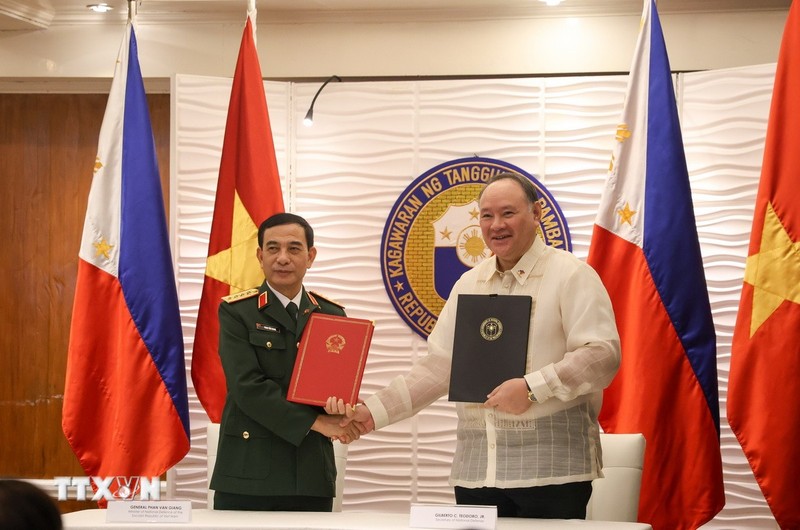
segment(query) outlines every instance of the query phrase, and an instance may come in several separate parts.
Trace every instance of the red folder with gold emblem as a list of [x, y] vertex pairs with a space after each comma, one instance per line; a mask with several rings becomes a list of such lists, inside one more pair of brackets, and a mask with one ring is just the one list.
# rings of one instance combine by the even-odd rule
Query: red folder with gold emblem
[[303, 331], [288, 391], [287, 399], [293, 402], [323, 406], [331, 395], [351, 404], [357, 403], [361, 383], [375, 324], [371, 320], [317, 313], [313, 313]]

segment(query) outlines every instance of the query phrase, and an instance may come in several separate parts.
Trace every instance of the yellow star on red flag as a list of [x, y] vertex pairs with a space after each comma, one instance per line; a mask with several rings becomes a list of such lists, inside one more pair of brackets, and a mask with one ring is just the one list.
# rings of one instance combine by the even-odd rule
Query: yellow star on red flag
[[210, 277], [229, 285], [231, 294], [259, 285], [263, 282], [264, 276], [256, 258], [258, 228], [254, 223], [244, 206], [237, 191], [234, 196], [232, 233], [231, 238], [231, 247], [216, 254], [208, 257], [205, 274]]
[[757, 330], [774, 312], [786, 300], [800, 305], [800, 243], [792, 240], [770, 202], [766, 209], [759, 251], [747, 258], [744, 281], [754, 287], [750, 329], [751, 338]]

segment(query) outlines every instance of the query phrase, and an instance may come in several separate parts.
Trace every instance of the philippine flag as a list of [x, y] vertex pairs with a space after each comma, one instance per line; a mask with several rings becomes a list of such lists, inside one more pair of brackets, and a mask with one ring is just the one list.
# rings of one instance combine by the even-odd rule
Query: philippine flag
[[591, 242], [588, 261], [599, 273], [611, 297], [621, 338], [622, 362], [620, 371], [605, 393], [599, 421], [606, 432], [616, 433], [642, 432], [647, 440], [638, 519], [652, 524], [655, 530], [695, 529], [711, 519], [725, 505], [719, 441], [719, 411], [716, 360], [716, 341], [693, 210], [691, 191], [666, 47], [654, 0], [646, 0], [622, 118], [615, 137], [617, 141]]
[[189, 416], [182, 332], [159, 174], [147, 102], [137, 56], [137, 45], [133, 25], [129, 23], [121, 46], [101, 131], [78, 261], [78, 273], [71, 326], [62, 421], [63, 432], [88, 476], [159, 476], [180, 460], [189, 450]]

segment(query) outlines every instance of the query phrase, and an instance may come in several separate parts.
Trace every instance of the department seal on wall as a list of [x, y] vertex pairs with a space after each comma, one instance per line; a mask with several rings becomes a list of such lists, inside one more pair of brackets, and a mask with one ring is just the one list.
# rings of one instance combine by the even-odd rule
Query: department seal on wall
[[430, 334], [456, 280], [466, 271], [492, 255], [482, 238], [479, 222], [478, 194], [490, 177], [498, 173], [511, 172], [520, 174], [531, 180], [538, 192], [542, 211], [539, 234], [548, 245], [572, 251], [567, 223], [558, 205], [550, 193], [534, 176], [507, 162], [488, 158], [474, 157], [455, 160], [441, 164], [422, 174], [407, 187], [396, 201], [387, 218], [381, 241], [381, 265], [383, 281], [388, 295], [400, 317], [416, 332], [424, 338]]

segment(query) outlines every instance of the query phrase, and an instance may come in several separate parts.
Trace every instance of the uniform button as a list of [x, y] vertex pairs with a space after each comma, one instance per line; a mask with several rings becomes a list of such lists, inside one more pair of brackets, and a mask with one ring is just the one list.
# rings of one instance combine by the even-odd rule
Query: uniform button
[[300, 344], [300, 342], [297, 342], [296, 345], [296, 346], [299, 350]]
[[267, 342], [266, 343], [266, 348], [271, 349], [272, 347], [272, 343], [273, 342], [269, 341]]
[[245, 440], [249, 439], [250, 435], [248, 431], [244, 431], [242, 435]]
[[490, 447], [491, 449], [495, 449], [495, 444], [491, 444]]

